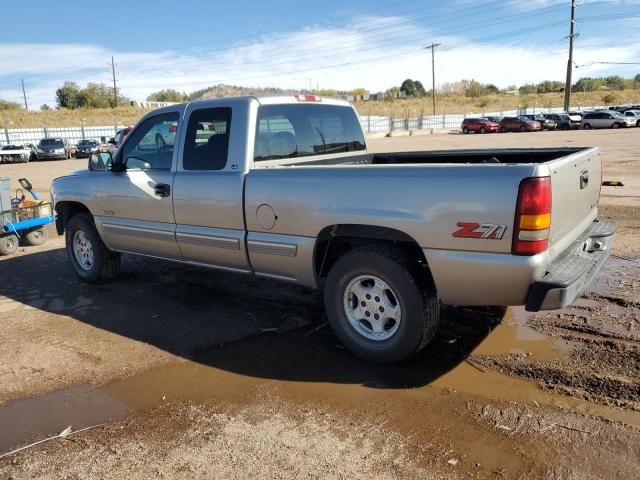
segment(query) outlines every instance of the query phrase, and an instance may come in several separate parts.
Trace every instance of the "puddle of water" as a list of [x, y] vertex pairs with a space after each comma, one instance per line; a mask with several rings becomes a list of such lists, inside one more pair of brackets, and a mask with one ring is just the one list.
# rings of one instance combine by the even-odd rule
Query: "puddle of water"
[[570, 345], [561, 339], [552, 337], [539, 333], [527, 326], [526, 322], [533, 314], [526, 312], [523, 307], [508, 308], [502, 322], [492, 332], [472, 353], [482, 355], [521, 354], [529, 356], [534, 360], [546, 361], [564, 358], [570, 351]]
[[128, 407], [112, 396], [100, 390], [89, 385], [76, 385], [42, 396], [9, 402], [0, 408], [0, 454], [28, 443], [46, 438], [57, 434], [69, 426], [74, 430], [111, 421], [119, 420], [125, 418], [129, 411]]

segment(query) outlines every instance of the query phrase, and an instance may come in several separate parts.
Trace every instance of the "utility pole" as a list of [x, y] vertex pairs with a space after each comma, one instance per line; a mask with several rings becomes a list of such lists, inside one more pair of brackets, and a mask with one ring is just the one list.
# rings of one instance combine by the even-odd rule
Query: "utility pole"
[[575, 21], [576, 0], [571, 0], [571, 16], [569, 40], [569, 56], [567, 66], [566, 82], [565, 87], [564, 106], [564, 110], [568, 112], [570, 106], [572, 79], [573, 57], [573, 47], [575, 35], [574, 33]]
[[24, 81], [25, 80], [21, 79], [22, 88], [24, 101], [25, 108], [28, 113], [29, 110], [28, 105], [26, 92], [25, 88]]
[[118, 103], [117, 90], [116, 82], [115, 65], [113, 55], [111, 58], [112, 75], [113, 77], [114, 98], [114, 108], [117, 107]]
[[434, 117], [436, 113], [436, 100], [435, 77], [435, 47], [440, 46], [440, 43], [433, 43], [430, 45], [425, 47], [425, 49], [431, 49], [432, 57], [432, 94], [433, 112]]

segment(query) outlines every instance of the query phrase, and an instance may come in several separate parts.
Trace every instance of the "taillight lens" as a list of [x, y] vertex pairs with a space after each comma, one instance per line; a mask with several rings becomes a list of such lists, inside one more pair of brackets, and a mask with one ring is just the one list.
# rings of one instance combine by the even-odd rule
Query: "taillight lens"
[[548, 247], [551, 219], [551, 205], [552, 201], [550, 177], [535, 177], [524, 179], [520, 184], [514, 224], [514, 233], [512, 245], [512, 253], [518, 255], [534, 255], [545, 251]]
[[296, 100], [300, 102], [321, 102], [321, 98], [314, 95], [295, 95]]
[[170, 125], [169, 128], [169, 132], [171, 133], [175, 133], [177, 130], [177, 126], [175, 125]]

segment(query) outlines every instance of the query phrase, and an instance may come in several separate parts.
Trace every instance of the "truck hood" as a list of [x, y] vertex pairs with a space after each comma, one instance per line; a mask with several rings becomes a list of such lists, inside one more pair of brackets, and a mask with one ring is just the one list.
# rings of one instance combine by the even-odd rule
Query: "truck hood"
[[68, 178], [85, 176], [90, 174], [91, 172], [87, 169], [82, 169], [84, 170], [79, 170], [71, 172], [63, 176], [58, 177], [54, 178], [53, 182], [55, 182], [58, 180]]

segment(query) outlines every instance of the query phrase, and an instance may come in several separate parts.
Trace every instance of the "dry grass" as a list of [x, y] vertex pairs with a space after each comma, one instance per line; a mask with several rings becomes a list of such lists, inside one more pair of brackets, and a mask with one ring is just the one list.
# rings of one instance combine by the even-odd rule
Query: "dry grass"
[[[70, 127], [79, 126], [83, 121], [86, 126], [97, 125], [133, 125], [146, 111], [138, 108], [130, 107], [120, 107], [116, 109], [57, 110], [32, 112], [18, 111], [3, 111], [0, 120], [0, 127], [14, 128], [61, 127]], [[460, 95], [437, 98], [437, 114], [448, 114], [481, 113], [529, 107], [543, 108], [563, 106], [563, 94], [550, 93], [549, 94], [512, 96], [506, 95], [493, 95], [476, 98], [468, 98]], [[432, 112], [431, 98], [375, 102], [357, 102], [356, 107], [361, 115], [392, 115], [399, 117], [407, 115], [416, 117], [422, 110], [426, 115]], [[578, 108], [604, 104], [603, 97], [608, 94], [615, 95], [615, 103], [640, 103], [640, 90], [626, 90], [624, 91], [605, 91], [581, 93], [574, 93], [572, 97], [572, 108]]]
[[[470, 98], [460, 95], [443, 97], [438, 95], [436, 113], [441, 114], [455, 114], [493, 112], [499, 112], [503, 110], [511, 110], [519, 108], [547, 108], [563, 106], [563, 94], [553, 93], [536, 95], [492, 95], [475, 98]], [[410, 116], [418, 116], [422, 110], [425, 114], [432, 114], [432, 98], [428, 98], [375, 102], [357, 102], [356, 107], [361, 115], [393, 115], [397, 117]], [[640, 90], [627, 90], [623, 91], [605, 91], [581, 93], [573, 93], [571, 101], [572, 108], [588, 108], [594, 106], [604, 105], [603, 97], [608, 94], [614, 94], [616, 104], [636, 103], [640, 101]]]

